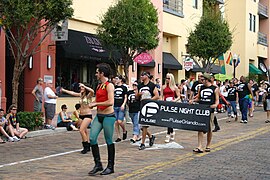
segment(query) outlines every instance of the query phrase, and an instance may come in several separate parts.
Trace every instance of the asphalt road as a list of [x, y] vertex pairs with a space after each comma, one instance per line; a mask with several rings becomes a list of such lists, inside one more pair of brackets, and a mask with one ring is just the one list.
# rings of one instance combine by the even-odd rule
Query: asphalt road
[[[91, 177], [86, 174], [94, 165], [91, 152], [84, 155], [80, 154], [81, 146], [80, 136], [78, 132], [66, 132], [24, 139], [19, 142], [0, 144], [0, 152], [1, 156], [0, 165], [0, 179], [96, 179], [178, 179], [270, 179], [270, 170], [269, 166], [270, 162], [270, 153], [268, 150], [269, 145], [270, 125], [265, 123], [266, 113], [260, 110], [255, 112], [254, 117], [246, 124], [242, 124], [234, 121], [227, 123], [226, 113], [218, 114], [221, 130], [213, 134], [213, 142], [210, 153], [193, 154], [192, 150], [197, 144], [197, 132], [180, 130], [176, 130], [176, 138], [174, 142], [170, 144], [164, 144], [166, 132], [166, 128], [156, 127], [151, 126], [150, 130], [157, 136], [156, 142], [153, 148], [141, 151], [138, 150], [138, 144], [132, 145], [127, 140], [116, 144], [116, 158], [115, 173], [108, 176], [99, 176]], [[107, 151], [102, 133], [99, 142], [103, 166], [106, 166], [107, 160]], [[131, 131], [132, 125], [128, 124], [129, 138], [131, 138]]]

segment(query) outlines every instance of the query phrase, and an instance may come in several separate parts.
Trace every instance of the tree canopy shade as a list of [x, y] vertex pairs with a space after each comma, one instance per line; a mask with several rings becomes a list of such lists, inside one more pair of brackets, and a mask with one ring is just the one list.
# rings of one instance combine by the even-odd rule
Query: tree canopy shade
[[158, 24], [158, 16], [157, 11], [153, 5], [150, 0], [119, 0], [116, 5], [110, 7], [101, 19], [102, 25], [97, 29], [97, 33], [100, 38], [105, 44], [116, 47], [122, 55], [122, 62], [124, 66], [125, 74], [128, 80], [128, 68], [129, 64], [137, 54], [144, 51], [153, 49], [157, 47], [159, 39], [158, 38], [159, 33]]
[[19, 79], [23, 71], [29, 62], [29, 57], [36, 53], [38, 48], [51, 31], [59, 21], [64, 20], [71, 17], [73, 13], [72, 4], [72, 0], [0, 0], [0, 25], [5, 32], [10, 49], [14, 58], [14, 68], [12, 84], [12, 88], [13, 92], [12, 101], [13, 104], [17, 104], [18, 91]]
[[213, 58], [214, 59], [226, 52], [231, 47], [232, 43], [232, 34], [229, 29], [228, 23], [222, 19], [219, 10], [211, 3], [204, 3], [205, 8], [204, 9], [204, 13], [200, 20], [199, 24], [196, 25], [196, 29], [192, 32], [190, 34], [188, 38], [188, 49], [191, 55], [203, 59], [202, 63], [204, 68], [214, 63], [210, 60]]

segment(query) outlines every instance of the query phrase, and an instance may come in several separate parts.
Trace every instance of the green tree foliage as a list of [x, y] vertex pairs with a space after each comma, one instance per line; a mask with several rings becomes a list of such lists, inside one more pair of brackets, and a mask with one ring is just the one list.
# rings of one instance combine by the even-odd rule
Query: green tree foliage
[[227, 51], [231, 47], [232, 43], [232, 33], [230, 32], [228, 23], [223, 19], [221, 18], [221, 14], [219, 9], [214, 0], [210, 0], [208, 1], [204, 1], [204, 12], [199, 23], [196, 26], [195, 31], [191, 32], [188, 38], [188, 46], [190, 54], [199, 58], [202, 59], [202, 64], [203, 68], [210, 68], [214, 62], [214, 60]]
[[0, 25], [5, 32], [10, 49], [14, 58], [14, 68], [12, 84], [13, 95], [12, 100], [12, 104], [17, 104], [18, 91], [19, 79], [23, 71], [27, 66], [29, 62], [29, 57], [36, 53], [38, 50], [38, 48], [51, 31], [59, 21], [64, 20], [72, 16], [73, 12], [72, 6], [72, 0], [0, 0]]
[[122, 62], [124, 66], [125, 74], [128, 80], [128, 69], [130, 62], [132, 62], [133, 58], [141, 52], [153, 49], [157, 47], [159, 39], [158, 38], [159, 33], [158, 24], [158, 16], [157, 11], [153, 5], [150, 0], [119, 0], [117, 4], [113, 6], [111, 6], [101, 19], [102, 25], [98, 28], [97, 33], [104, 44], [112, 46], [120, 50], [122, 57]]

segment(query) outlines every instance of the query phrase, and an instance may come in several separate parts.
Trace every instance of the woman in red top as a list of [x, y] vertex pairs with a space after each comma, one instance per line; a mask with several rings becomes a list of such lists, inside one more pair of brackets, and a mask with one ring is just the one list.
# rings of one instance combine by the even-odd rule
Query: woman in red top
[[111, 73], [111, 69], [109, 65], [105, 63], [101, 64], [97, 65], [96, 76], [100, 83], [96, 90], [96, 98], [95, 102], [89, 104], [89, 107], [97, 107], [97, 114], [92, 123], [90, 134], [90, 142], [95, 164], [94, 168], [87, 174], [91, 175], [95, 175], [98, 171], [102, 171], [103, 169], [100, 159], [100, 155], [97, 140], [98, 136], [103, 128], [108, 151], [108, 163], [107, 167], [100, 175], [105, 175], [109, 174], [114, 173], [114, 169], [115, 147], [113, 141], [114, 128], [114, 124], [116, 119], [114, 112], [113, 106], [114, 102], [114, 85], [108, 82], [109, 77]]
[[[174, 76], [173, 74], [169, 73], [167, 73], [166, 76], [166, 81], [165, 85], [162, 86], [161, 93], [162, 100], [167, 101], [172, 101], [176, 102], [180, 100], [180, 92], [178, 88], [175, 83]], [[169, 140], [174, 140], [175, 136], [175, 131], [174, 133], [173, 128], [168, 127], [167, 133], [165, 141], [167, 143], [171, 141]]]

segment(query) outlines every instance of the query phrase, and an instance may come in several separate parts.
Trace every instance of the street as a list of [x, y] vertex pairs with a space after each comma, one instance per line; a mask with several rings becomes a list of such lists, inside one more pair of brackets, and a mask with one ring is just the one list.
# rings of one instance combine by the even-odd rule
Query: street
[[[270, 125], [265, 123], [266, 113], [259, 107], [252, 118], [250, 118], [248, 124], [242, 124], [231, 119], [230, 123], [226, 122], [227, 118], [225, 113], [218, 114], [219, 123], [221, 127], [221, 131], [213, 133], [213, 143], [211, 147], [211, 152], [207, 153], [194, 154], [191, 150], [197, 146], [197, 132], [180, 130], [176, 130], [176, 138], [174, 142], [167, 144], [164, 143], [166, 132], [166, 128], [150, 126], [150, 131], [156, 135], [155, 145], [151, 148], [141, 151], [137, 150], [139, 144], [133, 145], [130, 144], [129, 139], [132, 135], [131, 131], [132, 125], [127, 124], [128, 133], [128, 139], [116, 144], [116, 152], [115, 173], [107, 176], [102, 176], [98, 175], [91, 177], [87, 174], [94, 166], [93, 158], [91, 153], [80, 154], [81, 146], [81, 141], [79, 132], [66, 132], [50, 135], [24, 139], [19, 142], [0, 144], [1, 161], [0, 162], [0, 179], [95, 179], [99, 178], [106, 179], [190, 179], [270, 179], [270, 163], [268, 147], [270, 146], [269, 138], [270, 132]], [[103, 167], [107, 166], [107, 151], [103, 136], [103, 132], [101, 132], [99, 142]], [[206, 142], [206, 134], [203, 141]]]

